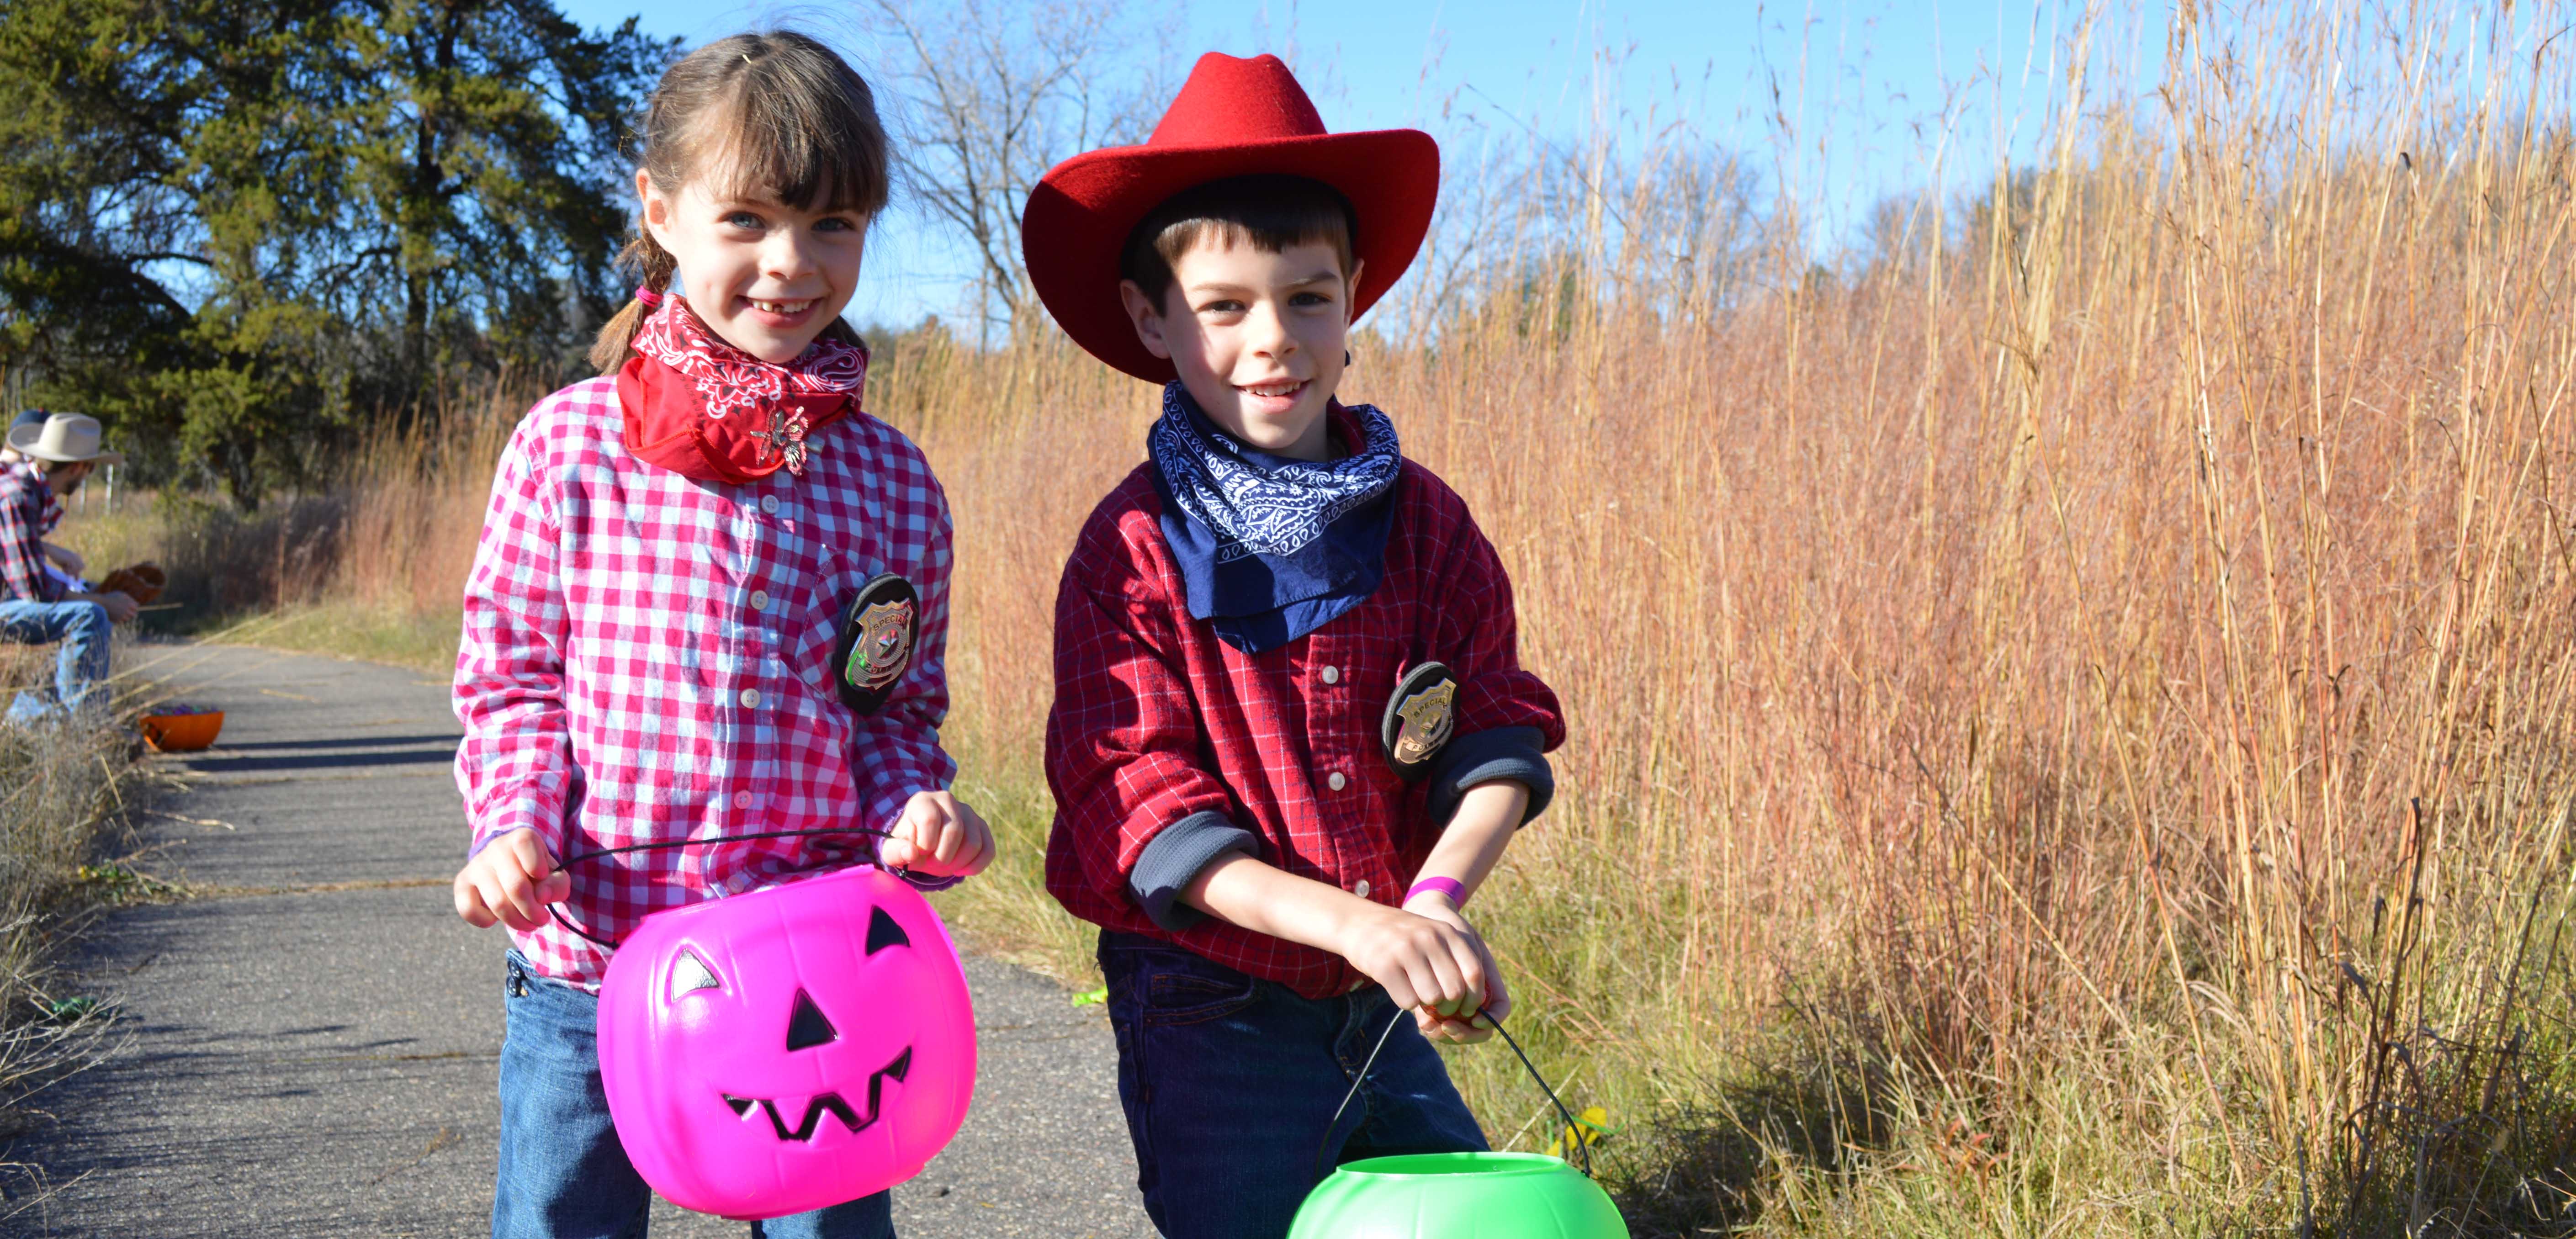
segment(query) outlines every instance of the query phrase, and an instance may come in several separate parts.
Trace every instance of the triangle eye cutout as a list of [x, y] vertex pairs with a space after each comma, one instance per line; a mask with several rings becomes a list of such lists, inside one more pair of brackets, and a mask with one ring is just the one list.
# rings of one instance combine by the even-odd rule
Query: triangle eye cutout
[[671, 997], [675, 1000], [688, 993], [699, 990], [721, 988], [721, 983], [703, 961], [694, 953], [683, 949], [673, 966], [670, 985]]
[[896, 921], [880, 906], [872, 910], [865, 950], [871, 956], [885, 948], [898, 945], [911, 946], [908, 936]]
[[787, 1037], [786, 1048], [790, 1052], [814, 1047], [837, 1039], [837, 1031], [823, 1015], [808, 993], [801, 989], [797, 993]]

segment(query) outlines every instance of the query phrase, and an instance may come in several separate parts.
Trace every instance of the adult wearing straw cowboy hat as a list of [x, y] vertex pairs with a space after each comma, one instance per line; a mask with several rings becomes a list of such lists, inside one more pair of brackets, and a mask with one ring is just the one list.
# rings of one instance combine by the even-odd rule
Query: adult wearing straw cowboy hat
[[4, 717], [20, 723], [59, 715], [105, 699], [100, 685], [109, 671], [111, 624], [130, 621], [139, 609], [134, 599], [119, 591], [96, 593], [77, 590], [46, 570], [48, 558], [42, 537], [60, 517], [62, 499], [75, 491], [95, 468], [123, 462], [123, 454], [102, 448], [100, 423], [84, 414], [52, 413], [39, 423], [23, 419], [8, 430], [7, 447], [20, 459], [0, 468], [0, 639], [26, 644], [61, 644], [52, 694], [20, 693]]
[[[46, 540], [43, 544], [44, 555], [51, 565], [52, 573], [58, 580], [79, 581], [86, 573], [86, 564], [82, 557], [67, 547]], [[10, 424], [8, 430], [13, 432], [22, 427], [31, 427], [30, 434], [39, 434], [50, 414], [40, 408], [22, 411]], [[0, 469], [29, 459], [5, 443], [6, 432], [0, 432]], [[51, 507], [42, 534], [49, 538], [61, 515], [60, 504]], [[137, 603], [149, 603], [150, 599], [137, 596]]]

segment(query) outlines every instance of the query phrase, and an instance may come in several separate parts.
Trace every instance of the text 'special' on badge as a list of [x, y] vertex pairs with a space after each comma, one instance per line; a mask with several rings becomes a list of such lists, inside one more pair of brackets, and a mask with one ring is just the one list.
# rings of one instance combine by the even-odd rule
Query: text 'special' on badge
[[1382, 742], [1390, 762], [1399, 775], [1409, 781], [1423, 778], [1454, 732], [1457, 683], [1446, 665], [1435, 661], [1419, 664], [1402, 677], [1390, 698], [1382, 723]]
[[899, 574], [883, 573], [870, 580], [859, 592], [846, 612], [832, 660], [840, 699], [851, 709], [864, 716], [877, 712], [907, 668], [914, 649], [920, 606], [915, 586]]

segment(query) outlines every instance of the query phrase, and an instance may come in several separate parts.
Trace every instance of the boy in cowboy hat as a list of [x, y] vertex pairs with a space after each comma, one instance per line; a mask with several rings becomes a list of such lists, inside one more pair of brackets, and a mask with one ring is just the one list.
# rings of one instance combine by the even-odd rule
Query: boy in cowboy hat
[[[1060, 587], [1046, 765], [1058, 808], [1048, 854], [1048, 889], [1074, 914], [1096, 923], [1120, 1054], [1120, 1086], [1148, 1210], [1166, 1236], [1280, 1236], [1320, 1174], [1318, 1139], [1336, 1159], [1487, 1147], [1429, 1041], [1481, 1042], [1510, 1007], [1500, 975], [1461, 906], [1553, 788], [1545, 753], [1564, 737], [1555, 694], [1517, 662], [1510, 582], [1458, 495], [1399, 450], [1393, 424], [1375, 408], [1337, 403], [1348, 327], [1404, 270], [1427, 231], [1438, 184], [1437, 145], [1416, 130], [1331, 134], [1280, 60], [1204, 56], [1146, 145], [1083, 153], [1048, 172], [1025, 209], [1024, 238], [1031, 279], [1059, 324], [1098, 359], [1165, 388], [1146, 461], [1097, 507], [1079, 536]], [[1365, 1103], [1335, 1110], [1356, 1078]]]
[[90, 592], [48, 570], [50, 558], [71, 573], [79, 572], [79, 561], [41, 541], [61, 518], [61, 500], [74, 492], [97, 466], [122, 463], [123, 454], [102, 449], [100, 424], [86, 415], [55, 413], [38, 422], [21, 421], [10, 429], [6, 444], [19, 459], [0, 467], [0, 592], [0, 639], [27, 644], [61, 643], [52, 698], [20, 692], [5, 716], [12, 722], [24, 722], [73, 710], [90, 702], [109, 669], [111, 624], [131, 621], [139, 610], [133, 599], [121, 592]]

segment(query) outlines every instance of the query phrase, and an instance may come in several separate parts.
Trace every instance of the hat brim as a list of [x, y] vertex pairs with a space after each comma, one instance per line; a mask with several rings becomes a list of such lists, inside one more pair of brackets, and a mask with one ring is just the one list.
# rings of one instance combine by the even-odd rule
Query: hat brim
[[11, 427], [7, 436], [7, 447], [21, 455], [56, 463], [73, 463], [92, 462], [109, 465], [123, 464], [126, 458], [122, 452], [104, 451], [88, 456], [66, 456], [47, 451], [38, 446], [44, 428], [40, 424], [23, 424]]
[[1153, 209], [1176, 193], [1210, 181], [1255, 174], [1302, 176], [1328, 184], [1349, 200], [1357, 221], [1354, 257], [1362, 264], [1362, 277], [1351, 298], [1354, 322], [1403, 274], [1427, 235], [1439, 187], [1438, 144], [1417, 130], [1386, 130], [1293, 137], [1222, 146], [1118, 147], [1079, 154], [1049, 171], [1032, 193], [1022, 220], [1023, 252], [1032, 284], [1049, 311], [1070, 337], [1100, 360], [1138, 378], [1162, 384], [1177, 377], [1171, 361], [1153, 355], [1140, 341], [1119, 294], [1121, 256], [1129, 234]]

